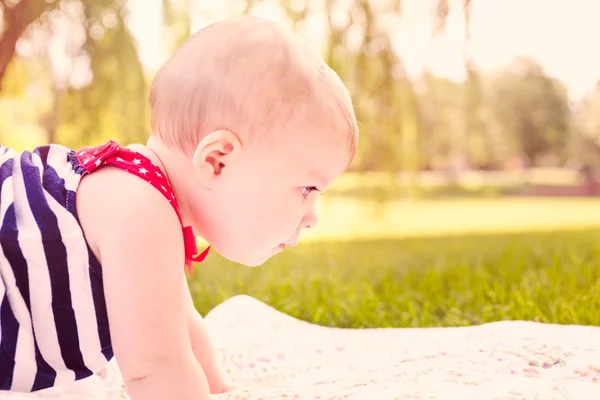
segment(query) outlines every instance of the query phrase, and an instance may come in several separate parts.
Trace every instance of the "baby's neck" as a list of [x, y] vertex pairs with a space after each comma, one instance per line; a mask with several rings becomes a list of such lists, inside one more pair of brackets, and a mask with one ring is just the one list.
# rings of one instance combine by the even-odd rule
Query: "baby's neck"
[[189, 203], [188, 199], [191, 194], [188, 189], [193, 185], [189, 182], [190, 176], [188, 171], [192, 171], [191, 161], [178, 150], [171, 149], [165, 145], [157, 137], [151, 137], [144, 148], [147, 153], [151, 153], [154, 158], [158, 160], [157, 164], [162, 170], [169, 181], [179, 205], [184, 225], [194, 225]]

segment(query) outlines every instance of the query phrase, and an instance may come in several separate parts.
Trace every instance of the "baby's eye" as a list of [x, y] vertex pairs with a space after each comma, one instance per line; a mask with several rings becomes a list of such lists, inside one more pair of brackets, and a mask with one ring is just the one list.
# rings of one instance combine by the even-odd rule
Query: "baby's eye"
[[308, 187], [301, 187], [302, 194], [305, 198], [313, 191], [318, 191], [318, 189], [316, 187], [312, 186]]

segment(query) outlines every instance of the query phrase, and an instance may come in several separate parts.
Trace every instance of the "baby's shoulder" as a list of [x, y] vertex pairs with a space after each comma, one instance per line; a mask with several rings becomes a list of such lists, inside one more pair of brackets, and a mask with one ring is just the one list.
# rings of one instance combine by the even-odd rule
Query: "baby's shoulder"
[[96, 253], [101, 243], [119, 230], [127, 230], [135, 233], [135, 227], [147, 225], [146, 220], [151, 219], [159, 220], [170, 219], [174, 221], [163, 229], [169, 231], [177, 222], [171, 206], [160, 192], [145, 180], [123, 169], [112, 166], [106, 166], [84, 177], [78, 186], [76, 204], [81, 226], [92, 249]]

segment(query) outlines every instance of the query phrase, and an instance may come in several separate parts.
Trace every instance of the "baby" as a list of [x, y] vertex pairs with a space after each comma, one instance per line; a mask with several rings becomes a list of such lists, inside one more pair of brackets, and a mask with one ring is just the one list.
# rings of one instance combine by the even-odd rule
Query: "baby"
[[[115, 355], [132, 399], [204, 399], [232, 388], [232, 384], [218, 361], [202, 319], [194, 307], [186, 282], [185, 267], [203, 260], [210, 247], [231, 261], [255, 267], [298, 241], [301, 231], [318, 223], [314, 208], [319, 194], [348, 167], [356, 151], [358, 131], [350, 97], [339, 77], [294, 34], [272, 22], [251, 17], [241, 17], [209, 25], [188, 39], [165, 64], [153, 80], [150, 97], [153, 133], [146, 145], [121, 146], [112, 140], [99, 147], [71, 150], [54, 144], [19, 153], [0, 147], [0, 390], [31, 392], [89, 377]], [[197, 255], [195, 235], [211, 244]]]

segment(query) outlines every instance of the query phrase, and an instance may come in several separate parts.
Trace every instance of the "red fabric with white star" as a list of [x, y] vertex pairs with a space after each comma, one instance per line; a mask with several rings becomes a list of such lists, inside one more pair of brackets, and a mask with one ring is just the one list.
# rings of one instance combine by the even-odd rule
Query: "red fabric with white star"
[[185, 248], [185, 264], [191, 275], [193, 272], [193, 262], [201, 262], [205, 259], [209, 252], [210, 246], [198, 254], [195, 235], [191, 226], [184, 226], [177, 200], [167, 178], [162, 172], [159, 167], [146, 157], [136, 152], [122, 147], [116, 142], [112, 140], [102, 145], [95, 147], [87, 147], [75, 152], [78, 161], [88, 174], [93, 172], [103, 166], [110, 165], [122, 169], [139, 177], [145, 180], [151, 184], [164, 195], [173, 207], [179, 219], [182, 228]]

